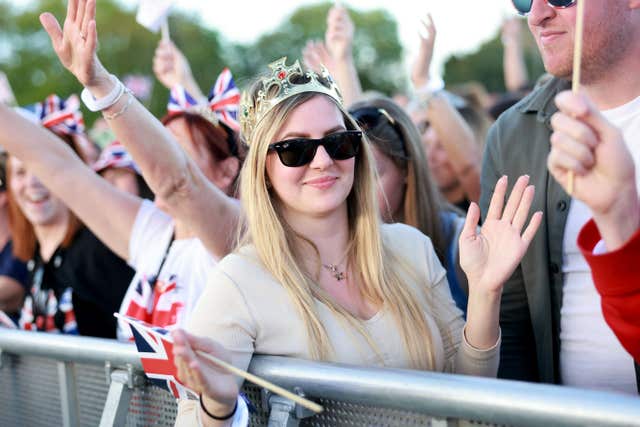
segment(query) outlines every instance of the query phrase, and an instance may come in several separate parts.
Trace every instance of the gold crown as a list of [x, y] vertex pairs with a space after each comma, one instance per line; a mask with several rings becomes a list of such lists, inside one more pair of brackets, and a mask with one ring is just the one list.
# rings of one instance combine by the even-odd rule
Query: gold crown
[[[286, 65], [286, 56], [269, 64], [271, 74], [261, 79], [258, 84], [261, 85], [254, 102], [247, 90], [243, 92], [240, 104], [240, 118], [241, 132], [248, 144], [254, 129], [271, 109], [287, 98], [304, 92], [314, 92], [326, 94], [342, 105], [342, 96], [335, 82], [326, 68], [322, 67], [320, 75], [311, 70], [304, 70], [298, 60], [291, 66]], [[300, 83], [291, 80], [297, 77], [303, 77]], [[325, 82], [321, 81], [321, 77]]]

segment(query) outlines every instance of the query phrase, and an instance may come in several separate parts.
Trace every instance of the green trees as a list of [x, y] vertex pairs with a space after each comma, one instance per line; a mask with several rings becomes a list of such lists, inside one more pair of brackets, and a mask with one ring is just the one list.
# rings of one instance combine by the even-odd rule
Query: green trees
[[[444, 65], [444, 76], [448, 85], [476, 81], [483, 83], [490, 92], [501, 92], [505, 91], [503, 67], [503, 48], [499, 30], [495, 37], [479, 46], [477, 50], [468, 54], [451, 56]], [[527, 29], [523, 29], [523, 43], [526, 63], [530, 79], [534, 81], [545, 72], [533, 39]]]

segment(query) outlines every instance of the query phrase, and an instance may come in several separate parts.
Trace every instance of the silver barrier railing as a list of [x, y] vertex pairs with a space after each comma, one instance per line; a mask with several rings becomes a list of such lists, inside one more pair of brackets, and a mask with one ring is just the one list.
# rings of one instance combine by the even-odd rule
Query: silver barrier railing
[[[351, 425], [381, 425], [453, 425], [471, 420], [475, 423], [516, 426], [640, 426], [640, 398], [635, 396], [529, 383], [418, 371], [368, 368], [276, 357], [257, 356], [252, 360], [250, 371], [282, 386], [319, 400], [333, 409], [331, 415], [319, 420], [284, 399], [253, 389], [251, 398], [257, 405], [262, 417], [252, 417], [252, 425], [297, 425], [302, 420], [303, 425], [343, 425], [342, 417], [350, 418]], [[100, 426], [145, 425], [145, 421], [131, 422], [131, 409], [134, 393], [150, 393], [140, 372], [141, 366], [133, 345], [98, 339], [73, 337], [0, 329], [0, 379], [8, 384], [0, 384], [0, 425], [3, 412], [14, 410], [19, 402], [6, 402], [2, 395], [4, 388], [20, 386], [20, 380], [7, 371], [19, 365], [20, 359], [35, 358], [56, 363], [62, 424], [68, 426], [91, 424], [78, 408], [85, 397], [76, 385], [90, 365], [105, 370], [109, 387], [103, 402]], [[161, 411], [163, 405], [176, 405], [167, 395], [152, 395], [157, 411]], [[380, 417], [358, 423], [354, 421], [372, 413], [371, 408], [381, 408]], [[397, 417], [399, 421], [382, 423], [383, 418]], [[39, 415], [32, 411], [27, 415], [33, 417]]]

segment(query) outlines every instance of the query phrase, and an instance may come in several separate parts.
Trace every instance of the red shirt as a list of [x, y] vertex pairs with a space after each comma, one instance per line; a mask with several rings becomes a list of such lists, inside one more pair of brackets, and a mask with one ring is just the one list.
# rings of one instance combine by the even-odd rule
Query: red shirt
[[601, 239], [600, 233], [592, 218], [582, 229], [579, 234], [577, 244], [590, 267], [596, 288], [601, 296], [601, 303], [605, 320], [612, 329], [623, 346], [632, 356], [636, 362], [640, 364], [640, 228], [622, 247], [617, 250], [598, 255], [593, 255], [593, 249]]

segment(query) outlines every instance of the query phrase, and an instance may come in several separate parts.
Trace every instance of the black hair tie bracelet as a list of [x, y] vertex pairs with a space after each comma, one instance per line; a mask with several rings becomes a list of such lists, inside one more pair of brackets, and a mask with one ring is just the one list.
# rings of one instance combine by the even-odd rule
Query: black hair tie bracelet
[[232, 411], [227, 415], [221, 417], [214, 415], [206, 409], [203, 403], [202, 396], [200, 393], [199, 398], [200, 407], [211, 419], [222, 421], [227, 420], [234, 416], [237, 410], [238, 404], [237, 399]]

